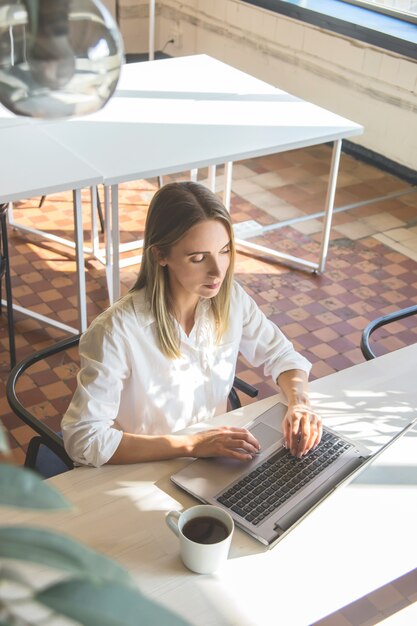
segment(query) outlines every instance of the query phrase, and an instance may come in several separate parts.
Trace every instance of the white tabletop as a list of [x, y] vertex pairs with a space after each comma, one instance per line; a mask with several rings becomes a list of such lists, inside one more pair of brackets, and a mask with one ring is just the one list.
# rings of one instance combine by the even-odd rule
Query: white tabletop
[[87, 187], [97, 184], [102, 181], [100, 173], [69, 149], [65, 147], [44, 132], [39, 124], [30, 124], [20, 123], [13, 126], [0, 128], [0, 139], [2, 147], [0, 155], [0, 202], [10, 202], [39, 195]]
[[34, 121], [29, 118], [22, 116], [17, 116], [12, 113], [2, 105], [0, 103], [0, 129], [16, 126], [25, 125], [32, 123]]
[[[167, 510], [191, 506], [195, 501], [170, 482], [170, 475], [188, 461], [180, 460], [129, 466], [109, 466], [99, 469], [79, 468], [51, 480], [77, 507], [76, 512], [47, 514], [2, 512], [2, 522], [31, 521], [67, 533], [120, 562], [133, 574], [141, 590], [177, 612], [197, 626], [267, 626], [282, 623], [288, 626], [305, 626], [333, 612], [415, 568], [417, 563], [417, 545], [415, 538], [417, 515], [417, 433], [415, 428], [385, 450], [355, 481], [335, 492], [270, 551], [240, 530], [235, 531], [229, 561], [217, 574], [204, 576], [193, 574], [184, 568], [179, 559], [177, 539], [165, 524], [164, 517]], [[417, 414], [417, 402], [415, 380], [417, 344], [313, 382], [311, 388], [315, 406], [322, 412], [326, 423], [365, 442], [372, 447], [379, 447]], [[245, 423], [277, 400], [275, 396], [217, 419], [218, 423]]]
[[279, 152], [357, 135], [364, 131], [360, 125], [291, 95], [206, 55], [197, 55], [125, 65], [115, 94], [104, 109], [92, 115], [64, 122], [53, 122], [44, 126], [46, 132], [84, 158], [102, 173], [105, 184], [110, 185], [139, 178], [181, 171], [208, 165]]
[[92, 115], [59, 122], [32, 120], [12, 116], [4, 107], [0, 107], [0, 128], [3, 150], [0, 158], [1, 186], [1, 201], [10, 201], [39, 194], [84, 187], [100, 182], [110, 185], [125, 181], [278, 152], [357, 135], [363, 130], [360, 125], [289, 94], [206, 55], [194, 56], [125, 65], [116, 93], [103, 110]]

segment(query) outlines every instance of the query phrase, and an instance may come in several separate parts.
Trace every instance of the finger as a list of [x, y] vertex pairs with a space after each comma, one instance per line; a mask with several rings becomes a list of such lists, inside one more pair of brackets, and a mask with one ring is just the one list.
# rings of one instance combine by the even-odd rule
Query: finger
[[306, 447], [305, 453], [312, 449], [315, 449], [319, 443], [321, 439], [322, 433], [322, 422], [320, 418], [313, 412], [310, 416], [310, 437]]
[[233, 438], [227, 446], [233, 449], [240, 449], [246, 451], [251, 454], [254, 455], [258, 453], [259, 452], [258, 448], [249, 442], [243, 439], [237, 439]]
[[236, 450], [228, 450], [226, 454], [224, 455], [241, 461], [249, 461], [253, 460], [253, 455], [242, 451]]
[[217, 447], [216, 451], [214, 456], [218, 456], [234, 458], [243, 461], [253, 460], [254, 453], [252, 453], [239, 446], [238, 448], [230, 445], [225, 442], [224, 441], [223, 445]]
[[321, 440], [323, 432], [323, 427], [322, 420], [319, 418], [318, 417], [317, 424], [317, 433], [315, 443], [314, 441], [313, 447], [317, 447], [319, 444]]
[[236, 438], [244, 439], [245, 440], [257, 449], [258, 452], [260, 449], [260, 445], [257, 439], [246, 429], [234, 429], [234, 428], [230, 430], [232, 430]]
[[284, 441], [283, 444], [285, 448], [289, 448], [290, 446], [290, 428], [289, 423], [287, 419], [284, 419], [282, 423], [282, 428]]
[[220, 443], [229, 449], [241, 449], [246, 451], [253, 455], [257, 454], [259, 451], [259, 445], [255, 438], [250, 439], [244, 435], [247, 434], [240, 432], [242, 433], [233, 433], [233, 434], [221, 439]]
[[297, 453], [299, 437], [300, 433], [299, 434], [300, 424], [300, 417], [295, 417], [292, 421], [290, 431], [290, 448], [291, 454], [296, 455]]
[[310, 413], [310, 436], [305, 449], [304, 454], [313, 449], [317, 447], [321, 440], [323, 429], [322, 420], [314, 413]]
[[317, 437], [318, 431], [318, 420], [316, 415], [312, 415], [310, 418], [310, 434], [303, 453], [305, 454], [307, 453], [316, 446]]
[[296, 452], [297, 457], [303, 456], [308, 449], [308, 444], [310, 439], [311, 429], [310, 416], [305, 414], [304, 414], [300, 421], [300, 427], [298, 440], [298, 444]]

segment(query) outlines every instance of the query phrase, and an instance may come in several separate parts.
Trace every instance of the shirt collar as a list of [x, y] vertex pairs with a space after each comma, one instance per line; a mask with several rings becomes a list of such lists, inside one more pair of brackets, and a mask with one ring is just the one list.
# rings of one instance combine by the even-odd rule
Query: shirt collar
[[[139, 322], [142, 327], [148, 326], [155, 322], [155, 318], [145, 297], [145, 288], [131, 292], [134, 309]], [[205, 326], [210, 317], [209, 314], [211, 308], [209, 300], [205, 298], [201, 298], [197, 305], [195, 315], [195, 323], [193, 329], [199, 330], [202, 324]]]

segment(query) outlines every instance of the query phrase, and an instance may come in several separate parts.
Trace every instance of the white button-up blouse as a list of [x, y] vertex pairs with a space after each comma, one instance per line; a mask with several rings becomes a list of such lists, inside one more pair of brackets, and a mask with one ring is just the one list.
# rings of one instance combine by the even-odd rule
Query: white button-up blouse
[[264, 365], [265, 374], [275, 381], [282, 372], [292, 369], [310, 370], [310, 363], [296, 351], [277, 326], [267, 319], [254, 301], [238, 284], [234, 282], [231, 298], [231, 310], [229, 327], [220, 343], [216, 343], [208, 300], [202, 299], [197, 307], [194, 327], [188, 337], [179, 325], [181, 358], [170, 359], [161, 352], [156, 338], [155, 321], [144, 298], [144, 290], [131, 292], [97, 317], [82, 337], [79, 346], [81, 364], [76, 391], [62, 422], [62, 431], [67, 452], [76, 463], [100, 467], [112, 457], [122, 438], [122, 431], [139, 434], [168, 434], [226, 411], [227, 398], [233, 383], [239, 350], [253, 366]]

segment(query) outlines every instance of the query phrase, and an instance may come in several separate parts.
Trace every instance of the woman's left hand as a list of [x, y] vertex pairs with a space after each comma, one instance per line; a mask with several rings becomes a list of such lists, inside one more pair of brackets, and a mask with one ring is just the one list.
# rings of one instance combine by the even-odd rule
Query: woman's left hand
[[319, 444], [322, 434], [322, 420], [308, 404], [304, 403], [298, 404], [289, 404], [282, 424], [283, 428], [283, 433], [286, 447], [290, 450], [291, 454], [297, 457], [301, 457]]

